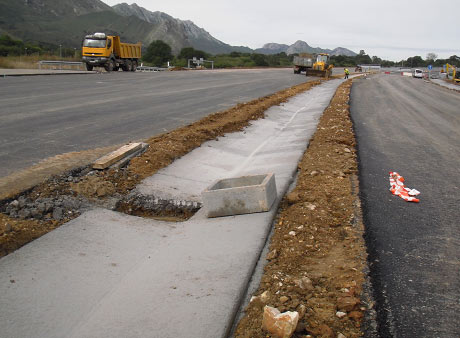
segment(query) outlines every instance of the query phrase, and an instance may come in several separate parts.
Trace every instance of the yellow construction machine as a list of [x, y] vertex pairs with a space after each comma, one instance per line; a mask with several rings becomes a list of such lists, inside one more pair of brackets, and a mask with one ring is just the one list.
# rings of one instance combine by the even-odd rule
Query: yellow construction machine
[[446, 75], [448, 79], [451, 70], [452, 72], [452, 80], [455, 82], [460, 82], [460, 73], [457, 72], [457, 68], [454, 66], [447, 63], [446, 66]]
[[294, 73], [299, 74], [304, 70], [307, 76], [318, 76], [328, 78], [332, 73], [333, 64], [329, 64], [329, 54], [323, 53], [317, 54], [302, 54], [294, 57]]

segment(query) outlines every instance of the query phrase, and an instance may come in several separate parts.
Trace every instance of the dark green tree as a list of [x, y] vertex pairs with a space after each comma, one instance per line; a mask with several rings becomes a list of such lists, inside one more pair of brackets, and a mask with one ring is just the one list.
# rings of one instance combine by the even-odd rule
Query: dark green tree
[[421, 56], [413, 56], [415, 57], [410, 57], [406, 60], [405, 65], [408, 67], [422, 67], [426, 65], [426, 62], [423, 60]]
[[143, 56], [143, 60], [152, 64], [159, 67], [163, 66], [166, 62], [172, 59], [173, 57], [171, 53], [171, 48], [168, 44], [161, 40], [155, 40], [148, 46], [146, 54]]
[[205, 52], [200, 50], [197, 50], [192, 47], [184, 47], [186, 48], [182, 48], [178, 56], [178, 59], [184, 59], [189, 60], [187, 59], [192, 59], [195, 57], [199, 59], [201, 58], [206, 59], [210, 56]]
[[254, 62], [256, 66], [267, 66], [269, 65], [267, 61], [266, 60], [266, 56], [262, 54], [256, 54], [256, 53], [251, 55], [251, 58]]
[[230, 54], [230, 57], [234, 58], [241, 57], [242, 53], [236, 51], [232, 51]]

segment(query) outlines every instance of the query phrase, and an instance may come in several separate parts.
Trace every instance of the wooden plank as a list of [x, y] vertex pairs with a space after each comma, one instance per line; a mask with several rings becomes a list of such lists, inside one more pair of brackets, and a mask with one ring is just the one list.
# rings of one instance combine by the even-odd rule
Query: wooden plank
[[93, 169], [104, 169], [132, 153], [142, 148], [142, 143], [131, 143], [126, 145], [125, 145], [118, 149], [96, 160], [93, 165]]

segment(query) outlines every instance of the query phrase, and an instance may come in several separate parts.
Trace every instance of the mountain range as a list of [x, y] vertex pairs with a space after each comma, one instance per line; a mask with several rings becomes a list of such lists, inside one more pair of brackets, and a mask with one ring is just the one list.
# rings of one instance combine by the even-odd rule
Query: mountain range
[[192, 21], [176, 19], [165, 13], [157, 11], [152, 12], [135, 4], [130, 5], [123, 3], [111, 7], [99, 0], [0, 0], [0, 34], [6, 33], [29, 42], [38, 42], [75, 48], [79, 48], [84, 35], [96, 32], [104, 32], [108, 34], [120, 35], [123, 41], [132, 42], [141, 41], [145, 47], [155, 40], [163, 40], [171, 46], [173, 53], [177, 54], [182, 47], [192, 47], [214, 54], [229, 53], [233, 51], [253, 53], [274, 54], [281, 52], [289, 54], [305, 52], [327, 52], [333, 55], [356, 55], [356, 53], [344, 48], [329, 49], [313, 48], [303, 41], [298, 41], [292, 45], [269, 43], [256, 50], [242, 46], [232, 46], [213, 37], [210, 33], [194, 24]]
[[297, 53], [327, 53], [331, 55], [337, 55], [356, 56], [356, 53], [348, 49], [342, 47], [338, 47], [332, 50], [330, 49], [325, 49], [317, 47], [312, 47], [302, 40], [297, 40], [294, 44], [290, 45], [273, 43], [269, 43], [265, 44], [262, 48], [255, 49], [255, 53], [270, 54], [275, 54], [283, 52], [289, 55]]

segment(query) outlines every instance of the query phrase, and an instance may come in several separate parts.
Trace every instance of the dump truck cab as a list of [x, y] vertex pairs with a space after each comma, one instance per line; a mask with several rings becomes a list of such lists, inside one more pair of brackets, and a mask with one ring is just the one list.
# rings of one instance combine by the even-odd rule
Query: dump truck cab
[[108, 36], [104, 33], [95, 33], [84, 37], [82, 49], [82, 58], [86, 65], [87, 70], [92, 70], [94, 66], [104, 67], [108, 72], [112, 71], [118, 71], [120, 68], [125, 71], [135, 71], [141, 56], [141, 43], [134, 44], [122, 43], [119, 36]]
[[111, 46], [113, 43], [113, 38], [107, 36], [103, 33], [94, 33], [96, 34], [86, 36], [83, 42], [82, 56], [88, 70], [92, 70], [94, 66], [104, 66], [108, 62], [112, 55], [112, 50]]

